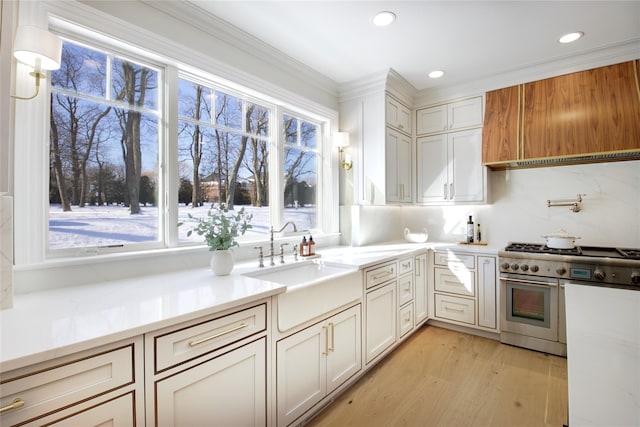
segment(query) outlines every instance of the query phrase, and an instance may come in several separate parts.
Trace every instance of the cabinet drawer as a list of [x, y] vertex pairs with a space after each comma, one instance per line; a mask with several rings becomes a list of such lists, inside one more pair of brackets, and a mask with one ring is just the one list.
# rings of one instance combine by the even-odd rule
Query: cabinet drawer
[[404, 336], [407, 333], [413, 329], [414, 325], [414, 304], [409, 304], [402, 308], [399, 313], [399, 317], [400, 337]]
[[401, 277], [398, 281], [398, 298], [399, 306], [402, 306], [409, 302], [413, 300], [414, 285], [413, 284], [414, 280], [412, 275], [407, 275]]
[[233, 343], [250, 336], [266, 330], [266, 305], [262, 304], [245, 310], [187, 327], [154, 337], [155, 357], [155, 372], [157, 373], [179, 364]]
[[458, 264], [462, 264], [468, 268], [473, 269], [475, 268], [475, 263], [474, 256], [472, 255], [463, 254], [451, 252], [441, 253], [443, 252], [436, 252], [434, 255], [434, 264], [436, 265], [449, 266]]
[[435, 294], [435, 316], [441, 318], [447, 319], [470, 324], [475, 324], [475, 309], [474, 300], [464, 298]]
[[413, 266], [414, 262], [413, 257], [409, 257], [411, 258], [400, 259], [399, 262], [399, 273], [397, 274], [401, 275], [409, 273], [413, 271]]
[[468, 296], [475, 296], [475, 278], [474, 271], [470, 270], [463, 266], [451, 266], [448, 268], [442, 268], [438, 267], [434, 268], [435, 282], [435, 290], [445, 292]]
[[365, 272], [366, 288], [368, 289], [393, 279], [397, 278], [398, 274], [398, 262], [394, 261], [371, 269]]
[[13, 379], [6, 380], [2, 378], [2, 397], [0, 403], [3, 408], [17, 401], [25, 402], [21, 408], [5, 411], [2, 415], [1, 421], [2, 425], [13, 425], [38, 418], [66, 407], [134, 383], [134, 343], [122, 347], [93, 355], [81, 355], [76, 359], [70, 359], [60, 364], [42, 368], [37, 365], [33, 367], [33, 373], [22, 374]]

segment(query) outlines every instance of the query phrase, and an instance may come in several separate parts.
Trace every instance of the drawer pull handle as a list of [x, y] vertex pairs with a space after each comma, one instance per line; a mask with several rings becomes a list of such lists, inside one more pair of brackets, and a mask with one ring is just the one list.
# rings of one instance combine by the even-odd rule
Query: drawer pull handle
[[245, 323], [241, 323], [241, 324], [237, 326], [220, 333], [198, 340], [189, 342], [189, 346], [193, 347], [203, 343], [220, 337], [225, 335], [239, 330], [248, 327], [249, 325]]
[[382, 278], [384, 278], [393, 274], [393, 269], [389, 269], [382, 273], [383, 274], [375, 275], [373, 276], [373, 280], [378, 280]]
[[409, 268], [411, 267], [411, 263], [409, 262], [405, 263], [403, 263], [402, 266], [404, 268]]
[[462, 313], [464, 313], [464, 310], [462, 309], [457, 309], [449, 306], [445, 306], [444, 309], [447, 311], [452, 311]]
[[21, 398], [16, 398], [11, 404], [4, 407], [0, 408], [0, 413], [3, 413], [11, 410], [20, 408], [24, 406], [25, 404], [24, 400], [20, 399]]

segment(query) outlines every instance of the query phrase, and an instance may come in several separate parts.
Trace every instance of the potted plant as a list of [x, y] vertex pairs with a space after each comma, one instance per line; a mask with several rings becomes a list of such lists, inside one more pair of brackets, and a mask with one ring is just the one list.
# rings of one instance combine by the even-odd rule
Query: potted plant
[[[244, 207], [236, 212], [229, 209], [226, 204], [222, 203], [217, 206], [213, 206], [204, 217], [196, 217], [189, 213], [188, 218], [196, 221], [196, 225], [187, 232], [187, 238], [194, 233], [203, 237], [211, 252], [212, 250], [211, 268], [215, 275], [228, 275], [233, 268], [233, 258], [230, 248], [239, 246], [236, 239], [239, 235], [244, 235], [247, 230], [252, 228], [250, 222], [252, 218], [252, 214], [247, 213]], [[185, 223], [181, 222], [177, 226], [181, 226]]]

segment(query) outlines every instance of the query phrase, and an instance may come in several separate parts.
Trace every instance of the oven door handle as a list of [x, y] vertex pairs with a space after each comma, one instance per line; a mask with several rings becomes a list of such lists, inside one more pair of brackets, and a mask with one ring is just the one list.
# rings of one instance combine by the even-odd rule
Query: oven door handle
[[522, 283], [533, 286], [548, 287], [558, 287], [557, 282], [546, 282], [538, 281], [527, 279], [523, 279], [507, 278], [501, 277], [500, 280], [503, 281], [509, 281], [511, 282]]

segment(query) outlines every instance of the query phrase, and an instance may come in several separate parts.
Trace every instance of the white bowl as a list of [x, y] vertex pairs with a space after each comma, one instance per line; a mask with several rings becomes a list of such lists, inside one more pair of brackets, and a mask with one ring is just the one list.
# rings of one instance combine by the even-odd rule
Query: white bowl
[[405, 228], [404, 231], [404, 236], [406, 241], [407, 239], [407, 242], [414, 243], [423, 243], [427, 241], [428, 239], [428, 233], [426, 229], [425, 230], [424, 228], [422, 233], [413, 233], [408, 229], [410, 228]]

